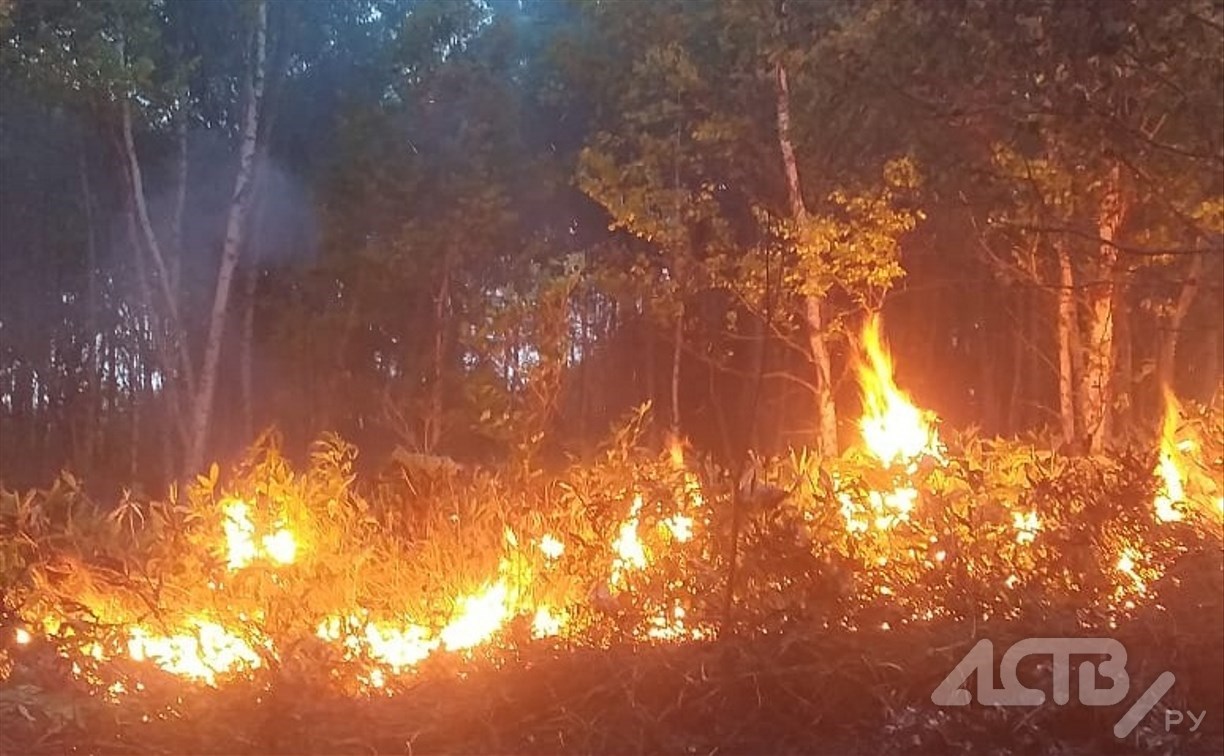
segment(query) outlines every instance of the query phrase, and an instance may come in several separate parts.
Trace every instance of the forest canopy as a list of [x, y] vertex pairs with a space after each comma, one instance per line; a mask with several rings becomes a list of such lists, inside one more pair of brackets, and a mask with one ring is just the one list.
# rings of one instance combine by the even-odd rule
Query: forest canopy
[[1224, 7], [1216, 0], [966, 0], [934, 3], [915, 0], [572, 2], [565, 0], [210, 0], [5, 0], [0, 12], [0, 480], [9, 487], [44, 483], [67, 466], [93, 485], [159, 487], [216, 459], [233, 460], [265, 428], [276, 427], [292, 452], [333, 430], [363, 449], [363, 463], [379, 465], [397, 449], [484, 463], [519, 458], [542, 464], [588, 453], [619, 417], [649, 401], [655, 424], [727, 464], [804, 445], [833, 456], [857, 433], [856, 355], [865, 318], [880, 310], [904, 385], [951, 425], [993, 435], [1043, 434], [1064, 449], [1097, 452], [1151, 436], [1163, 412], [1162, 387], [1203, 404], [1219, 397], [1224, 301]]

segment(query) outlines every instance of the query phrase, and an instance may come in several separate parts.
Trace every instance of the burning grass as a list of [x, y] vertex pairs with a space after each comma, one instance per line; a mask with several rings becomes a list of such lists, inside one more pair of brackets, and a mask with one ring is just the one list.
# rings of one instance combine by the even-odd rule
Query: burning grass
[[[2, 495], [5, 672], [6, 751], [62, 748], [184, 750], [670, 751], [877, 752], [901, 748], [978, 749], [995, 737], [1041, 749], [1052, 733], [1071, 732], [1082, 745], [1110, 728], [1087, 726], [1109, 712], [940, 710], [929, 704], [930, 691], [977, 638], [1105, 634], [1134, 640], [1135, 680], [1174, 668], [1185, 706], [1216, 712], [1208, 738], [1221, 726], [1221, 593], [1220, 428], [1204, 414], [1187, 419], [1171, 400], [1159, 457], [1138, 453], [1110, 459], [1068, 458], [1026, 443], [938, 435], [933, 420], [896, 387], [878, 331], [868, 331], [862, 448], [833, 460], [801, 454], [760, 462], [753, 496], [720, 471], [641, 443], [644, 412], [632, 417], [599, 458], [551, 472], [469, 470], [408, 454], [380, 480], [362, 483], [352, 473], [356, 451], [335, 437], [319, 442], [306, 469], [295, 471], [268, 437], [224, 480], [217, 468], [163, 501], [97, 506], [65, 475], [49, 491]], [[1142, 727], [1129, 745], [1158, 750], [1217, 741], [1168, 738]]]

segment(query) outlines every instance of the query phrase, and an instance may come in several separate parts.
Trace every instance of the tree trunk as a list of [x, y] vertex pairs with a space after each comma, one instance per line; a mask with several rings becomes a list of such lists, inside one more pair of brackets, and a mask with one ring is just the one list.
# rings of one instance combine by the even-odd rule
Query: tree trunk
[[805, 301], [807, 322], [809, 327], [809, 342], [817, 375], [817, 394], [816, 398], [819, 427], [820, 453], [829, 456], [836, 456], [839, 452], [837, 436], [836, 412], [832, 390], [831, 361], [823, 328], [823, 302], [815, 297], [807, 297]]
[[1115, 321], [1114, 348], [1114, 365], [1113, 402], [1114, 410], [1110, 420], [1113, 435], [1117, 436], [1120, 430], [1124, 435], [1131, 427], [1133, 422], [1133, 400], [1134, 378], [1132, 320], [1130, 316], [1129, 291], [1130, 270], [1125, 270], [1122, 283], [1115, 287], [1114, 317]]
[[258, 6], [253, 60], [248, 71], [248, 89], [239, 155], [239, 165], [229, 210], [226, 231], [202, 365], [192, 413], [190, 445], [186, 461], [187, 475], [198, 471], [202, 466], [212, 418], [215, 391], [228, 310], [228, 302], [241, 247], [245, 223], [251, 204], [251, 188], [255, 164], [260, 106], [262, 98], [265, 69], [267, 14], [266, 3], [260, 2]]
[[639, 302], [638, 313], [638, 325], [644, 337], [644, 344], [646, 355], [646, 398], [656, 413], [660, 405], [657, 388], [657, 374], [658, 370], [656, 348], [657, 337], [655, 324], [648, 314], [647, 307]]
[[1204, 255], [1193, 255], [1175, 305], [1169, 315], [1166, 328], [1160, 346], [1157, 361], [1157, 376], [1162, 387], [1173, 388], [1176, 374], [1176, 356], [1183, 323], [1198, 292], [1204, 264]]
[[[809, 293], [805, 298], [805, 313], [809, 332], [808, 337], [812, 358], [816, 371], [816, 399], [818, 423], [818, 451], [824, 455], [835, 456], [838, 452], [836, 412], [832, 391], [830, 358], [823, 326], [823, 299]], [[786, 69], [780, 60], [775, 63], [777, 126], [779, 145], [783, 161], [792, 216], [801, 239], [804, 235], [807, 222], [807, 212], [803, 198], [794, 147], [790, 135], [790, 110], [789, 89]]]
[[441, 439], [445, 406], [444, 387], [443, 383], [446, 354], [446, 332], [450, 303], [451, 263], [449, 253], [443, 263], [442, 275], [435, 301], [433, 371], [429, 394], [428, 405], [423, 425], [423, 451], [427, 454], [435, 453]]
[[188, 144], [187, 121], [185, 111], [179, 114], [176, 126], [177, 155], [176, 160], [175, 195], [171, 223], [172, 243], [174, 255], [169, 271], [171, 276], [170, 287], [177, 299], [180, 294], [181, 268], [185, 256], [183, 236], [183, 221], [186, 202], [188, 178]]
[[1077, 326], [1074, 296], [1074, 273], [1067, 248], [1062, 241], [1056, 242], [1060, 274], [1057, 301], [1058, 384], [1060, 422], [1064, 444], [1072, 445], [1076, 440], [1075, 386], [1073, 363], [1073, 350], [1074, 334]]
[[1087, 287], [1089, 324], [1084, 386], [1085, 394], [1083, 422], [1083, 432], [1087, 435], [1089, 452], [1096, 454], [1104, 451], [1110, 439], [1113, 395], [1114, 351], [1114, 306], [1116, 283], [1117, 250], [1114, 244], [1127, 210], [1122, 194], [1120, 167], [1115, 164], [1109, 174], [1104, 194], [1101, 199], [1098, 221], [1099, 249], [1095, 266], [1095, 278]]
[[678, 439], [680, 431], [680, 386], [682, 353], [684, 333], [683, 329], [684, 321], [684, 308], [682, 303], [674, 323], [671, 387], [671, 430], [673, 439]]
[[100, 382], [98, 350], [98, 264], [92, 193], [89, 178], [85, 141], [82, 135], [80, 142], [79, 167], [82, 201], [86, 226], [86, 260], [87, 268], [86, 329], [87, 346], [84, 352], [86, 356], [86, 402], [82, 459], [78, 460], [79, 470], [87, 475], [91, 472], [94, 461], [99, 422], [100, 402]]
[[[767, 327], [765, 317], [750, 312], [747, 319], [751, 320], [751, 337], [748, 347], [749, 351], [748, 360], [749, 364], [748, 377], [742, 384], [741, 415], [743, 419], [740, 430], [747, 442], [747, 448], [761, 450], [763, 446], [758, 421], [760, 398], [766, 366], [766, 349]], [[717, 402], [717, 397], [712, 394], [711, 399]], [[739, 322], [744, 322], [742, 317]]]
[[[1030, 311], [1030, 298], [1023, 289], [1018, 293], [1019, 307], [1013, 304], [1010, 315], [1014, 327], [1011, 331], [1012, 342], [1011, 383], [1008, 402], [1007, 417], [1008, 432], [1015, 436], [1025, 424], [1027, 403], [1027, 371], [1022, 367], [1026, 365], [1025, 354], [1026, 341], [1031, 338], [1030, 321], [1024, 314]], [[984, 348], [989, 351], [989, 343]]]
[[[189, 394], [194, 391], [194, 372], [184, 333], [182, 329], [178, 298], [173, 291], [171, 277], [163, 250], [152, 225], [144, 192], [142, 171], [135, 147], [129, 101], [125, 98], [121, 103], [121, 126], [124, 152], [127, 159], [127, 172], [136, 220], [145, 245], [153, 261], [161, 291], [171, 323], [177, 348], [178, 367], [187, 385]], [[166, 370], [176, 367], [167, 363]], [[135, 254], [140, 255], [139, 244]]]

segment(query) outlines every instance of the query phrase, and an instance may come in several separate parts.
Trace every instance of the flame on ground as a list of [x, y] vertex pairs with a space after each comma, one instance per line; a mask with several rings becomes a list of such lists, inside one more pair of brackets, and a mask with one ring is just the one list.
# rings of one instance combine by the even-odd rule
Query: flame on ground
[[165, 636], [151, 634], [143, 627], [137, 626], [130, 628], [127, 646], [128, 657], [137, 662], [149, 660], [165, 671], [185, 678], [198, 680], [215, 687], [218, 675], [257, 669], [263, 664], [260, 655], [247, 641], [214, 622], [202, 619], [193, 619], [187, 623], [194, 631]]
[[1159, 460], [1156, 472], [1160, 479], [1160, 487], [1154, 499], [1155, 516], [1162, 522], [1179, 521], [1185, 519], [1181, 507], [1185, 501], [1185, 490], [1183, 480], [1183, 464], [1181, 457], [1183, 451], [1192, 451], [1192, 448], [1180, 448], [1177, 441], [1177, 434], [1180, 421], [1180, 405], [1170, 389], [1166, 387], [1162, 387], [1165, 404], [1165, 411], [1162, 427]]
[[[375, 619], [366, 608], [343, 608], [314, 625], [316, 638], [343, 653], [343, 659], [360, 667], [356, 679], [368, 688], [387, 689], [395, 675], [411, 672], [436, 653], [467, 653], [497, 641], [512, 620], [521, 619], [536, 639], [562, 636], [573, 617], [583, 617], [584, 606], [535, 597], [534, 575], [556, 572], [567, 545], [551, 532], [523, 540], [506, 527], [503, 540], [507, 553], [496, 576], [469, 593], [457, 591], [449, 619], [425, 623], [404, 614]], [[860, 371], [864, 399], [863, 438], [867, 448], [888, 472], [892, 490], [844, 490], [834, 474], [836, 495], [848, 533], [884, 532], [909, 521], [918, 504], [917, 461], [926, 456], [944, 465], [944, 450], [933, 425], [934, 417], [913, 405], [894, 383], [891, 363], [880, 337], [878, 318], [871, 318], [863, 335], [866, 360]], [[121, 656], [153, 665], [182, 678], [215, 686], [222, 678], [250, 674], [277, 656], [275, 647], [260, 631], [263, 616], [258, 611], [252, 622], [240, 614], [243, 633], [200, 614], [160, 635], [140, 624], [121, 625], [119, 646], [104, 648], [97, 640], [75, 645], [86, 658], [102, 663]], [[600, 585], [604, 593], [633, 590], [626, 575], [649, 568], [654, 560], [686, 553], [668, 550], [692, 541], [698, 528], [709, 525], [700, 479], [685, 467], [683, 447], [674, 441], [668, 451], [673, 473], [670, 511], [653, 499], [649, 510], [644, 493], [634, 491], [626, 515], [611, 536], [612, 557]], [[221, 504], [225, 566], [230, 573], [255, 566], [274, 571], [299, 559], [300, 544], [291, 529], [273, 513], [255, 513], [248, 502], [233, 498]], [[1163, 521], [1181, 520], [1187, 513], [1188, 455], [1196, 450], [1191, 439], [1177, 440], [1179, 411], [1172, 395], [1168, 394], [1158, 473], [1163, 484], [1155, 500], [1156, 516]], [[682, 576], [666, 583], [672, 593], [652, 598], [632, 636], [648, 642], [679, 642], [707, 638], [713, 630], [690, 619], [696, 612], [679, 598], [692, 588]], [[1159, 577], [1159, 565], [1129, 544], [1117, 550], [1115, 599], [1129, 610]], [[1034, 543], [1043, 527], [1035, 510], [1011, 512], [1015, 543], [1023, 547]], [[928, 569], [950, 560], [931, 535]], [[892, 598], [905, 587], [878, 585], [875, 594]], [[14, 637], [19, 645], [33, 642], [31, 633], [20, 627]], [[42, 627], [48, 636], [55, 633], [58, 621], [45, 617]], [[1013, 573], [1003, 583], [1014, 590], [1024, 579]], [[113, 696], [130, 689], [119, 681], [107, 688]], [[935, 617], [934, 609], [912, 615], [914, 621]], [[881, 567], [895, 554], [880, 555]], [[268, 532], [258, 523], [273, 523]]]
[[639, 515], [645, 503], [640, 493], [635, 495], [628, 517], [621, 525], [612, 546], [616, 556], [613, 562], [611, 577], [611, 582], [614, 587], [618, 587], [623, 583], [625, 573], [630, 569], [644, 570], [648, 563], [643, 543], [638, 536]]
[[929, 415], [911, 403], [908, 396], [897, 387], [894, 380], [892, 362], [882, 338], [879, 314], [873, 314], [867, 321], [862, 336], [862, 347], [866, 361], [859, 366], [859, 379], [863, 402], [863, 415], [860, 424], [863, 439], [869, 451], [888, 468], [895, 463], [912, 464], [920, 457], [927, 456], [942, 460], [944, 450]]

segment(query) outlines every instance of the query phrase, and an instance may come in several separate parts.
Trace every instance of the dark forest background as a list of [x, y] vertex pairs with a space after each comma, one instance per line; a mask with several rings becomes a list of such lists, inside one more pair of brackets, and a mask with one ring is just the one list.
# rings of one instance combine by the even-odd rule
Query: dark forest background
[[1098, 451], [1150, 435], [1162, 412], [1160, 385], [1202, 403], [1219, 394], [1224, 322], [1224, 5], [1215, 0], [728, 0], [717, 2], [391, 0], [0, 0], [0, 484], [43, 484], [65, 466], [102, 490], [124, 485], [153, 490], [211, 460], [231, 461], [265, 428], [276, 426], [291, 451], [332, 429], [360, 446], [364, 463], [377, 468], [395, 448], [482, 463], [524, 457], [537, 463], [589, 451], [628, 410], [650, 400], [656, 423], [724, 462], [804, 444], [832, 453], [852, 439], [859, 410], [853, 360], [864, 314], [881, 308], [902, 386], [951, 426], [1002, 435], [1037, 433], [1070, 450]]

